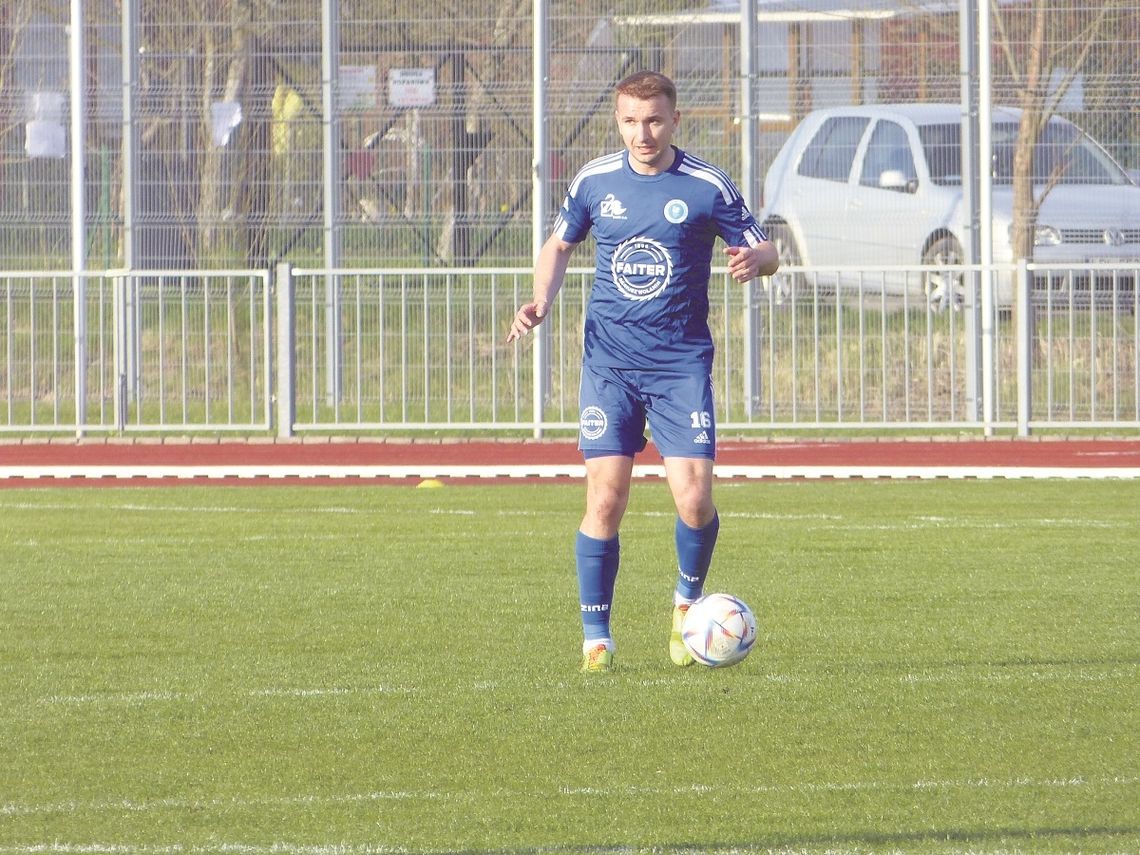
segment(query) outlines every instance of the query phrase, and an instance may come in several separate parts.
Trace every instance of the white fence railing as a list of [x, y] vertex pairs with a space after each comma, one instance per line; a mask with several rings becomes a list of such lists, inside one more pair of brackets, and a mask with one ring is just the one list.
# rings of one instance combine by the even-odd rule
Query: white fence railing
[[267, 430], [271, 427], [270, 368], [270, 281], [266, 271], [149, 271], [19, 272], [0, 274], [0, 432], [119, 432], [136, 431]]
[[[278, 267], [273, 282], [265, 271], [0, 272], [0, 430], [10, 432], [244, 431], [277, 433], [378, 431], [568, 431], [576, 428], [581, 327], [592, 271], [572, 268], [549, 321], [516, 346], [503, 343], [509, 319], [531, 290], [530, 268], [311, 270]], [[1030, 265], [994, 267], [992, 279], [977, 267], [793, 268], [745, 287], [714, 270], [711, 323], [718, 348], [714, 374], [721, 431], [812, 429], [1029, 431], [1042, 428], [1140, 428], [1138, 265]]]

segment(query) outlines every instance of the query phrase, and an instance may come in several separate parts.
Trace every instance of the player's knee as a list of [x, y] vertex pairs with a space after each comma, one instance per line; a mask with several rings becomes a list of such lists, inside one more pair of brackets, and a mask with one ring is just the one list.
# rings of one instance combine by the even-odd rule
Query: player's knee
[[715, 508], [711, 496], [707, 491], [691, 488], [682, 491], [674, 497], [678, 515], [682, 522], [691, 528], [702, 528], [712, 521], [715, 514]]
[[587, 515], [594, 523], [603, 528], [616, 530], [624, 514], [628, 499], [628, 494], [623, 491], [604, 485], [593, 487], [589, 492], [586, 511]]

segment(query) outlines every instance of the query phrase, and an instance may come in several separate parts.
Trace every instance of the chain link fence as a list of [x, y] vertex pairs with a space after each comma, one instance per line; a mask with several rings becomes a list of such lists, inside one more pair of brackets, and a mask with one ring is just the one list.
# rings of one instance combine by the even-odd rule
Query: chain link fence
[[[1010, 303], [935, 318], [925, 304], [876, 308], [827, 272], [847, 264], [856, 283], [882, 281], [882, 259], [784, 257], [785, 273], [747, 293], [713, 284], [722, 419], [743, 426], [1014, 424], [1018, 396], [1031, 394], [1035, 417], [1055, 425], [1140, 423], [1135, 284], [1140, 256], [1140, 223], [1123, 194], [1140, 194], [1140, 1], [1019, 0], [500, 0], [422, 4], [391, 0], [11, 0], [0, 7], [0, 378], [8, 431], [79, 425], [94, 429], [269, 429], [270, 271], [293, 267], [307, 302], [289, 308], [302, 325], [288, 385], [298, 428], [574, 424], [575, 318], [590, 283], [578, 273], [545, 364], [496, 351], [498, 329], [530, 284], [525, 272], [578, 166], [620, 146], [612, 115], [613, 84], [636, 69], [659, 69], [677, 81], [682, 119], [676, 143], [728, 170], [760, 216], [775, 225], [763, 178], [787, 139], [817, 108], [886, 104], [949, 104], [954, 115], [977, 115], [977, 98], [1024, 108], [1030, 132], [1053, 113], [1089, 133], [1127, 173], [1112, 226], [1036, 235], [1032, 204], [1007, 227], [1034, 239], [1104, 244], [1081, 258], [1038, 257], [1031, 332], [1043, 343], [1014, 352]], [[930, 291], [931, 271], [976, 289], [970, 254], [937, 251], [902, 259], [919, 295]], [[901, 207], [860, 215], [880, 244], [900, 243]], [[980, 2], [990, 48], [974, 56]], [[1006, 139], [1001, 150], [1015, 172], [1018, 148]], [[1033, 191], [1040, 200], [1056, 179], [1047, 174]], [[447, 322], [427, 340], [426, 318]], [[232, 271], [252, 283], [232, 291]]]
[[[960, 2], [757, 0], [752, 45], [756, 55], [751, 104], [742, 103], [741, 18], [739, 2], [515, 0], [421, 4], [390, 0], [86, 0], [81, 92], [70, 91], [67, 0], [10, 0], [0, 16], [0, 269], [61, 269], [71, 264], [72, 108], [82, 109], [85, 257], [88, 268], [269, 268], [278, 261], [345, 266], [484, 266], [528, 264], [532, 255], [534, 8], [545, 8], [548, 220], [578, 165], [619, 145], [612, 122], [611, 91], [616, 80], [639, 68], [661, 69], [678, 82], [683, 116], [678, 142], [734, 174], [758, 209], [760, 179], [789, 130], [812, 108], [858, 103], [960, 100]], [[1036, 73], [1062, 113], [1096, 137], [1134, 175], [1140, 161], [1140, 4], [1122, 1], [1049, 3], [1037, 34], [1036, 3], [993, 1], [993, 103], [1019, 103]], [[752, 150], [742, 149], [748, 123], [755, 122]]]

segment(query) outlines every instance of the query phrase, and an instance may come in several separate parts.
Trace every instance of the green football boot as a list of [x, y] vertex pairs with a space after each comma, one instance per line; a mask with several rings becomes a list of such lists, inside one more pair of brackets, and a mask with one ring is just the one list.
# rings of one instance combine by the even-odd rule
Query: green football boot
[[599, 643], [584, 651], [581, 672], [607, 672], [612, 670], [613, 664], [613, 651], [603, 643]]
[[689, 604], [674, 605], [672, 616], [672, 627], [669, 642], [669, 651], [672, 662], [677, 666], [686, 667], [694, 663], [694, 659], [686, 647], [682, 638], [682, 628], [685, 617], [689, 608]]

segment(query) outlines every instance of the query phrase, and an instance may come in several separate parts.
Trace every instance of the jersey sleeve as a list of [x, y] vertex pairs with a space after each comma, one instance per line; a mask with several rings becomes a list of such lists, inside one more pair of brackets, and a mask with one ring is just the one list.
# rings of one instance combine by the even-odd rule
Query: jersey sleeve
[[589, 207], [583, 198], [586, 194], [585, 188], [576, 182], [578, 186], [567, 192], [555, 221], [553, 229], [553, 234], [567, 243], [576, 244], [582, 242], [589, 234], [592, 224]]
[[718, 195], [713, 212], [717, 231], [728, 246], [746, 246], [753, 247], [769, 239], [746, 205], [742, 196], [733, 185], [731, 193]]

